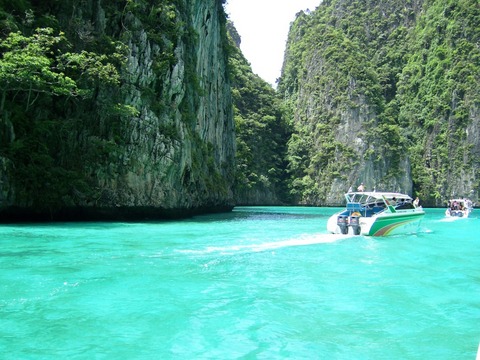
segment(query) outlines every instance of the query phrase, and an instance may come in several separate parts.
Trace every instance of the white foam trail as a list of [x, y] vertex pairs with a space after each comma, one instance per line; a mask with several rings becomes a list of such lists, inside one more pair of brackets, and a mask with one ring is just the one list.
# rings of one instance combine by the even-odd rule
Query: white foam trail
[[440, 222], [451, 222], [461, 219], [463, 219], [463, 217], [459, 217], [453, 216], [451, 217], [446, 217], [440, 220]]
[[286, 247], [301, 246], [326, 243], [331, 243], [352, 237], [355, 235], [327, 234], [322, 234], [320, 235], [311, 235], [298, 238], [274, 242], [270, 242], [259, 244], [238, 245], [234, 245], [222, 247], [208, 247], [202, 250], [178, 250], [179, 252], [193, 254], [198, 254], [219, 253], [226, 254], [240, 252], [259, 252], [272, 250]]

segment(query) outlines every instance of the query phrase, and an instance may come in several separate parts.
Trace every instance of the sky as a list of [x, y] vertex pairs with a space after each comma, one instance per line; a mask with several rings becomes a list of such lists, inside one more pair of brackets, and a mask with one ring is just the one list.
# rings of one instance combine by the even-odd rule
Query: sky
[[229, 18], [234, 24], [241, 38], [241, 43], [240, 47], [243, 54], [251, 64], [253, 72], [275, 87], [276, 79], [280, 77], [281, 69], [283, 62], [283, 58], [290, 24], [295, 20], [295, 16], [299, 11], [308, 9], [312, 11], [321, 4], [321, 0], [227, 0], [225, 10]]

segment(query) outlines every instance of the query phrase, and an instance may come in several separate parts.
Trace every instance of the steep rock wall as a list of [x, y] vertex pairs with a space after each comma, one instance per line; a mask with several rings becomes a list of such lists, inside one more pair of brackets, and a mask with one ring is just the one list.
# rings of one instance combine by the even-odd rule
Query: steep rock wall
[[343, 202], [343, 193], [351, 187], [355, 189], [362, 181], [368, 190], [401, 191], [420, 198], [425, 206], [444, 206], [450, 196], [467, 196], [478, 202], [479, 191], [478, 129], [478, 55], [478, 5], [474, 0], [462, 3], [413, 1], [369, 1], [365, 3], [345, 0], [326, 0], [310, 15], [300, 13], [290, 30], [282, 75], [278, 88], [292, 114], [294, 133], [289, 142], [289, 168], [292, 175], [291, 186], [299, 203], [339, 205]]
[[[80, 104], [68, 104], [60, 115], [54, 105], [42, 116], [64, 116], [67, 130], [62, 133], [55, 161], [64, 167], [81, 174], [82, 186], [72, 184], [64, 189], [46, 188], [57, 200], [47, 208], [38, 205], [37, 194], [23, 190], [13, 176], [2, 184], [1, 214], [4, 219], [39, 218], [63, 219], [98, 218], [118, 219], [155, 218], [186, 216], [194, 213], [230, 210], [234, 204], [232, 192], [235, 147], [230, 88], [227, 72], [225, 16], [221, 2], [217, 0], [189, 1], [114, 2], [106, 0], [89, 0], [79, 5], [74, 1], [65, 1], [49, 10], [58, 18], [61, 27], [71, 30], [67, 34], [76, 48], [86, 47], [89, 41], [107, 36], [126, 45], [126, 62], [121, 71], [120, 87], [99, 86], [93, 98]], [[117, 103], [130, 106], [132, 114], [115, 114], [111, 107]], [[22, 197], [5, 195], [23, 193]], [[60, 197], [54, 194], [59, 191], [65, 192]], [[1, 163], [5, 169], [8, 158]]]
[[[390, 99], [383, 99], [381, 78], [379, 72], [381, 47], [375, 48], [370, 40], [379, 31], [374, 22], [360, 25], [353, 23], [349, 16], [355, 17], [355, 11], [369, 13], [373, 17], [390, 19], [392, 15], [401, 11], [394, 5], [384, 7], [380, 1], [358, 10], [347, 1], [332, 1], [326, 3], [310, 15], [300, 14], [291, 27], [279, 89], [292, 109], [295, 134], [290, 143], [290, 158], [294, 160], [292, 164], [293, 187], [298, 196], [298, 202], [305, 204], [317, 204], [338, 205], [343, 202], [343, 195], [351, 186], [354, 190], [362, 181], [368, 190], [401, 191], [411, 194], [413, 188], [409, 158], [400, 134], [393, 124], [382, 124], [384, 112]], [[393, 31], [394, 25], [384, 30], [383, 37], [388, 38]], [[390, 69], [382, 77], [394, 76], [395, 67], [387, 65]]]

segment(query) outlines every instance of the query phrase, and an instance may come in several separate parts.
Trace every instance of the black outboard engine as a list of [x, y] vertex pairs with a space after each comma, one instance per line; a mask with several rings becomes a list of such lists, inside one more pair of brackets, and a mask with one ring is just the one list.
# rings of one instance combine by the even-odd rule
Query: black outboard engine
[[360, 235], [361, 228], [359, 222], [359, 218], [361, 217], [354, 215], [352, 215], [350, 219], [350, 225], [353, 231], [353, 234], [356, 235]]
[[347, 234], [348, 232], [348, 216], [346, 215], [339, 215], [337, 218], [337, 224], [342, 234]]

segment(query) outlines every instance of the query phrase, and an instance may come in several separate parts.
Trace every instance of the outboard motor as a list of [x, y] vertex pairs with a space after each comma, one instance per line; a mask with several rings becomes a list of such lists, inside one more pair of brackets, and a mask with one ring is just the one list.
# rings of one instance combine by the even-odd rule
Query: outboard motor
[[350, 225], [353, 231], [353, 234], [356, 235], [360, 235], [361, 228], [359, 222], [359, 218], [361, 217], [354, 215], [353, 214], [350, 218]]
[[347, 234], [348, 232], [348, 216], [346, 215], [339, 215], [337, 218], [337, 224], [342, 234]]
[[451, 216], [460, 217], [464, 216], [463, 215], [463, 213], [461, 211], [457, 210], [451, 210]]

